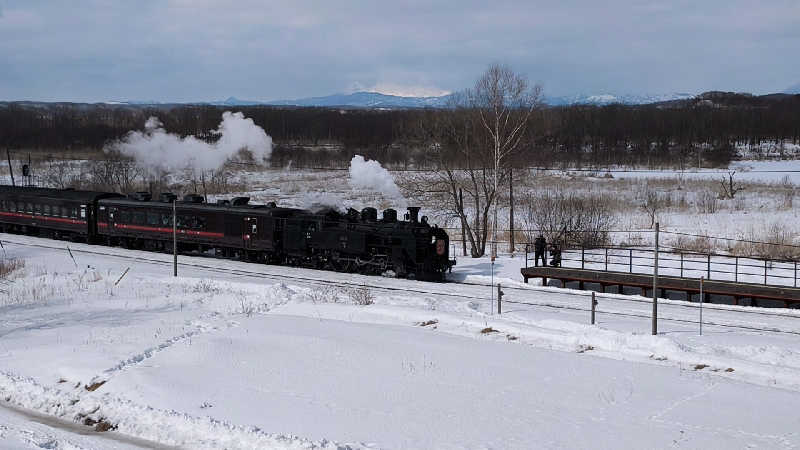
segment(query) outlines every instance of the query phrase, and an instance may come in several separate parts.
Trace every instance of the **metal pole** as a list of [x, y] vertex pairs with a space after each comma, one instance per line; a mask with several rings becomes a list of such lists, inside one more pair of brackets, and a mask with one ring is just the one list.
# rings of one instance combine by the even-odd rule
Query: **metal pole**
[[764, 262], [764, 283], [766, 286], [767, 282], [767, 259], [765, 259]]
[[595, 323], [595, 318], [597, 302], [595, 293], [593, 290], [591, 298], [591, 324], [594, 325]]
[[795, 260], [794, 265], [794, 286], [796, 289], [797, 285], [797, 263]]
[[707, 256], [707, 277], [710, 281], [711, 277], [711, 256], [710, 252]]
[[585, 267], [585, 249], [583, 245], [581, 247], [581, 259], [582, 257], [581, 264], [581, 269], [584, 269]]
[[501, 289], [501, 285], [502, 284], [498, 283], [497, 288], [497, 311], [498, 315], [501, 315], [502, 311], [501, 306], [503, 293]]
[[632, 273], [632, 249], [629, 249], [629, 272]]
[[680, 277], [683, 278], [684, 257], [684, 256], [682, 252], [680, 254]]
[[738, 282], [738, 272], [739, 256], [735, 257], [735, 282]]
[[[494, 268], [494, 263], [495, 257], [491, 255], [491, 277], [490, 286], [492, 287], [494, 286], [493, 282]], [[494, 308], [494, 292], [493, 288], [491, 290], [490, 288], [491, 296], [491, 304], [490, 309], [493, 314]]]
[[[467, 249], [466, 245], [465, 226], [465, 220], [462, 215], [461, 222], [461, 227], [462, 249], [462, 256], [466, 256]], [[460, 209], [463, 215], [463, 193], [462, 188], [459, 188], [459, 201]]]
[[652, 334], [657, 336], [657, 305], [658, 267], [659, 245], [659, 223], [655, 223], [655, 235], [654, 258], [653, 287], [653, 298], [652, 321]]
[[172, 217], [173, 225], [173, 273], [174, 277], [177, 277], [177, 225], [176, 220], [177, 216], [176, 211], [176, 198], [173, 202], [173, 219]]
[[703, 291], [704, 279], [701, 275], [700, 284], [700, 309], [699, 307], [700, 314], [700, 318], [699, 322], [700, 328], [700, 334], [702, 337], [702, 331], [703, 317], [702, 319], [704, 297]]
[[608, 249], [606, 246], [605, 251], [605, 271], [608, 271]]

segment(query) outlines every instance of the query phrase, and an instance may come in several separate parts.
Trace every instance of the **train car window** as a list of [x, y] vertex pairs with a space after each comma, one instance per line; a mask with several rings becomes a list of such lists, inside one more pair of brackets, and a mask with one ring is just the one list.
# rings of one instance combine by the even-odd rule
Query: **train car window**
[[142, 225], [146, 224], [145, 212], [141, 211], [134, 211], [132, 215], [132, 222], [135, 224]]
[[27, 203], [26, 204], [26, 212], [32, 214], [33, 212], [33, 204], [29, 202]]
[[206, 218], [202, 217], [194, 217], [195, 220], [193, 228], [199, 230], [204, 230], [206, 227]]
[[131, 223], [130, 218], [130, 212], [125, 210], [120, 210], [117, 215], [117, 222], [125, 224]]
[[80, 211], [80, 217], [81, 219], [85, 219], [86, 217], [86, 208], [85, 206], [81, 206]]
[[48, 215], [47, 216], [51, 215], [51, 206], [49, 205], [44, 205], [44, 210], [43, 208], [44, 215]]
[[160, 215], [156, 212], [147, 212], [147, 224], [152, 226], [156, 226], [160, 225], [160, 219], [161, 219]]
[[72, 207], [70, 210], [70, 217], [73, 218], [77, 218], [78, 216], [78, 211], [77, 207]]
[[172, 227], [172, 214], [167, 214], [165, 213], [161, 215], [161, 224], [164, 226]]
[[34, 213], [40, 215], [42, 210], [42, 205], [40, 204], [34, 204]]

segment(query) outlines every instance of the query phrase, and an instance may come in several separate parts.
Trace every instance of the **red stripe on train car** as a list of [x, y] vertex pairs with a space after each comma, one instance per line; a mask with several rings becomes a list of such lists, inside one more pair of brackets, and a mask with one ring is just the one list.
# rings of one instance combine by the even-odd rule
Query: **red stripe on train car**
[[35, 216], [30, 214], [7, 212], [0, 211], [0, 215], [5, 216], [13, 217], [36, 220], [52, 221], [57, 222], [73, 224], [78, 224], [82, 225], [88, 223], [84, 220], [73, 219], [67, 218], [61, 218], [45, 216]]
[[[172, 233], [174, 229], [163, 227], [154, 227], [126, 224], [115, 224], [113, 228], [152, 232], [167, 233]], [[224, 233], [220, 233], [200, 231], [180, 229], [177, 229], [177, 234], [185, 235], [207, 237], [214, 237], [219, 238], [224, 237]]]

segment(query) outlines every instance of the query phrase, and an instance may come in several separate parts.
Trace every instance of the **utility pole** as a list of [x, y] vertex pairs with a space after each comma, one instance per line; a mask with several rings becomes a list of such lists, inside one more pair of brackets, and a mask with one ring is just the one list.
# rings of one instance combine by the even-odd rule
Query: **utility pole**
[[173, 267], [174, 277], [177, 277], [177, 227], [176, 220], [177, 216], [176, 211], [177, 198], [173, 200], [173, 259]]
[[13, 168], [11, 162], [10, 155], [10, 151], [7, 146], [7, 157], [9, 170], [12, 183], [12, 186], [15, 186], [15, 182], [13, 172]]
[[512, 259], [514, 256], [515, 249], [514, 222], [514, 211], [513, 180], [513, 168], [509, 168], [509, 206], [510, 210], [509, 223], [510, 232], [509, 243], [509, 249]]
[[460, 210], [462, 215], [461, 220], [461, 227], [462, 249], [462, 255], [466, 257], [467, 251], [465, 230], [466, 226], [466, 220], [464, 215], [463, 198], [463, 189], [459, 187], [459, 202]]
[[655, 225], [655, 234], [654, 257], [653, 287], [652, 323], [652, 335], [658, 335], [657, 326], [657, 315], [658, 273], [659, 242], [659, 225], [658, 221]]

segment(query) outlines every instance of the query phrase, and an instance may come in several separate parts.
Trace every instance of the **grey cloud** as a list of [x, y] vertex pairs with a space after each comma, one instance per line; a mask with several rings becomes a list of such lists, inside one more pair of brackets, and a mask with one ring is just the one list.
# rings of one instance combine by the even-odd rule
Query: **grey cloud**
[[563, 1], [559, 3], [527, 1], [270, 2], [244, 0], [231, 4], [209, 0], [172, 0], [132, 2], [13, 1], [0, 5], [0, 98], [62, 99], [71, 100], [148, 99], [181, 101], [219, 99], [231, 96], [260, 100], [330, 94], [356, 86], [402, 86], [454, 90], [466, 87], [492, 62], [504, 62], [544, 85], [547, 94], [700, 91], [710, 89], [777, 91], [800, 81], [800, 63], [792, 55], [800, 54], [800, 3], [777, 0], [764, 5], [742, 0], [677, 1], [615, 0], [604, 2]]

